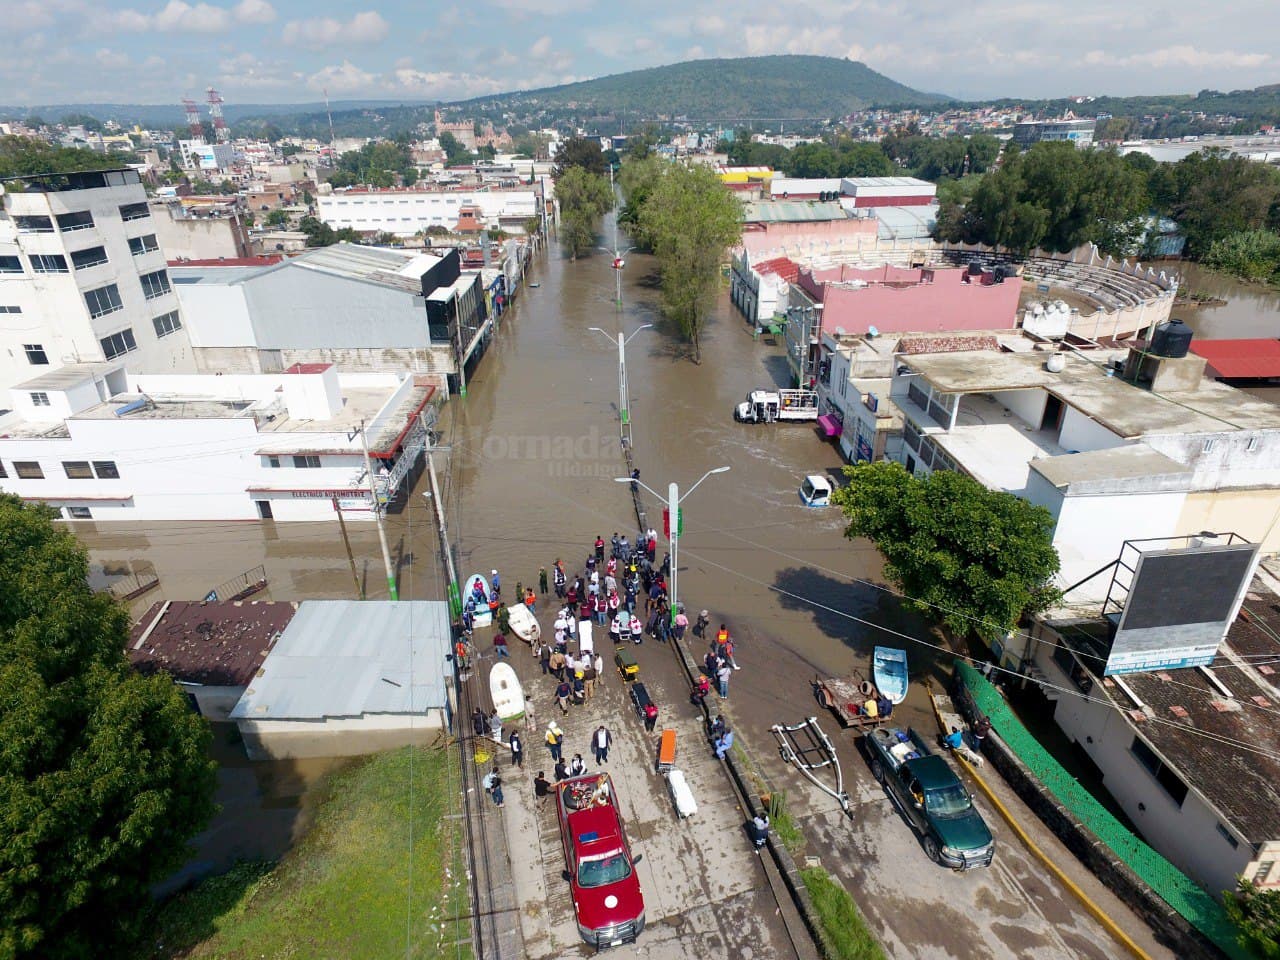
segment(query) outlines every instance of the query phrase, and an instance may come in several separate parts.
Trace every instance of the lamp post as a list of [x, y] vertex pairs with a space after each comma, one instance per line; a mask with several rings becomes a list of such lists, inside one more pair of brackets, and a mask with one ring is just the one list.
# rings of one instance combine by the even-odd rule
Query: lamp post
[[[619, 392], [618, 406], [621, 428], [625, 439], [630, 426], [628, 403], [628, 389], [626, 372], [625, 347], [635, 335], [645, 329], [654, 326], [647, 322], [639, 327], [630, 334], [625, 337], [621, 330], [616, 333], [616, 342], [618, 350]], [[599, 327], [593, 327], [589, 330], [601, 333], [612, 342], [615, 336]]]
[[[680, 504], [705, 480], [711, 475], [728, 472], [731, 468], [726, 465], [706, 471], [681, 497], [677, 484], [673, 482], [669, 484], [666, 499], [668, 515], [668, 535], [670, 546], [670, 559], [671, 563], [669, 596], [670, 600], [669, 614], [673, 627], [678, 610], [678, 546], [680, 534]], [[639, 480], [628, 477], [614, 478], [616, 483], [636, 483], [661, 502], [664, 497]]]

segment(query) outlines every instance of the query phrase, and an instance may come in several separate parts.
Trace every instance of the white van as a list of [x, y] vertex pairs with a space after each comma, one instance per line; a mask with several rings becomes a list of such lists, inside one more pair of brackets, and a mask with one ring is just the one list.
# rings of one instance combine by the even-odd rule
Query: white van
[[799, 491], [802, 502], [809, 507], [825, 507], [830, 505], [830, 497], [833, 491], [830, 483], [826, 478], [816, 475], [810, 475], [805, 477]]

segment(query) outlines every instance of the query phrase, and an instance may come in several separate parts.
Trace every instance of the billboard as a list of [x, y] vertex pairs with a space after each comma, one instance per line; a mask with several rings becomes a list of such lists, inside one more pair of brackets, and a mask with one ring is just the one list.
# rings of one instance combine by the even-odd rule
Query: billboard
[[1105, 666], [1104, 675], [1208, 665], [1212, 663], [1220, 643], [1239, 610], [1258, 559], [1259, 545], [1236, 541], [1230, 544], [1193, 546], [1180, 549], [1151, 550], [1140, 552]]

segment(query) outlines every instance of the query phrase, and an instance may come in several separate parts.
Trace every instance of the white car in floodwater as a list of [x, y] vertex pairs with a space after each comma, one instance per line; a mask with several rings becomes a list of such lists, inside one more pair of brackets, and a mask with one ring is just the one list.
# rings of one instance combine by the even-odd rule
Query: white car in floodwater
[[807, 507], [825, 507], [830, 505], [830, 498], [833, 491], [831, 484], [826, 478], [816, 475], [809, 475], [804, 478], [799, 490], [799, 494], [802, 501]]

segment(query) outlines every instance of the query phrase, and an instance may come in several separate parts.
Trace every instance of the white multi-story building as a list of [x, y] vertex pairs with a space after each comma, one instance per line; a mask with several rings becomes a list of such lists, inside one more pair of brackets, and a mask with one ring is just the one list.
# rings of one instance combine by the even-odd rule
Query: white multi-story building
[[236, 163], [236, 150], [231, 144], [221, 143], [211, 144], [196, 140], [179, 140], [179, 146], [183, 168], [206, 172], [226, 171]]
[[[942, 468], [963, 471], [992, 489], [1010, 492], [1048, 509], [1055, 519], [1054, 545], [1061, 559], [1061, 587], [1089, 578], [1117, 559], [1125, 540], [1181, 536], [1205, 530], [1231, 531], [1273, 553], [1280, 545], [1280, 408], [1202, 376], [1205, 362], [1201, 357], [1166, 358], [1134, 350], [1126, 362], [1121, 354], [972, 351], [899, 356], [890, 396], [904, 417], [902, 442], [888, 452], [917, 476]], [[1082, 601], [1106, 593], [1107, 580], [1095, 577], [1071, 594]]]
[[65, 365], [120, 360], [128, 370], [171, 373], [194, 370], [194, 361], [145, 193], [135, 170], [122, 169], [8, 179], [4, 181], [3, 214], [0, 218], [0, 390]]
[[334, 229], [351, 228], [360, 232], [385, 232], [396, 236], [409, 237], [430, 227], [443, 227], [453, 232], [478, 232], [482, 229], [501, 229], [509, 233], [522, 233], [526, 220], [539, 214], [538, 192], [534, 189], [453, 189], [390, 188], [386, 189], [345, 189], [317, 197], [317, 216]]
[[[395, 503], [423, 450], [428, 425], [422, 416], [436, 387], [410, 374], [340, 374], [330, 364], [299, 364], [279, 373], [263, 375], [126, 375], [117, 364], [68, 366], [16, 386], [11, 392], [11, 411], [0, 418], [0, 490], [57, 507], [65, 519], [146, 521], [157, 520], [321, 520], [334, 517], [336, 507], [353, 519], [369, 519], [375, 492], [379, 502]], [[372, 485], [366, 467], [365, 440], [374, 475]]]

